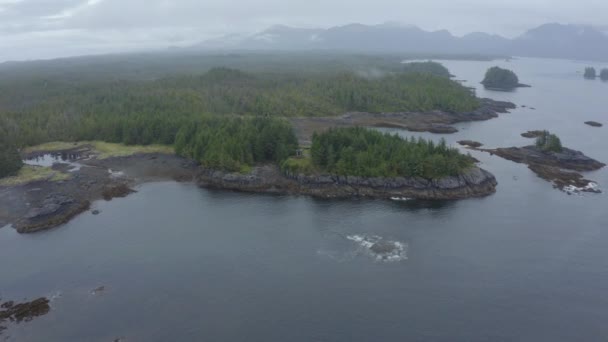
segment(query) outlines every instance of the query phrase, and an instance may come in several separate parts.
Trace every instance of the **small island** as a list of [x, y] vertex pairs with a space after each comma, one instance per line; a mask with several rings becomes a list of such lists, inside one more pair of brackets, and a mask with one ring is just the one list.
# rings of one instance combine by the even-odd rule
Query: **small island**
[[481, 150], [514, 162], [526, 164], [534, 172], [540, 177], [553, 183], [555, 187], [567, 193], [586, 192], [601, 192], [598, 188], [596, 182], [584, 178], [579, 172], [599, 170], [607, 165], [585, 155], [581, 152], [563, 147], [561, 141], [558, 136], [547, 131], [541, 131], [537, 136], [535, 145], [527, 146], [520, 148], [516, 147]]
[[603, 124], [595, 121], [586, 121], [585, 124], [592, 127], [603, 127]]
[[583, 75], [585, 79], [596, 79], [597, 77], [597, 72], [595, 68], [591, 67], [587, 67], [586, 69], [585, 67], [584, 75]]
[[521, 87], [530, 87], [529, 85], [523, 84], [519, 82], [519, 78], [513, 71], [496, 66], [491, 68], [487, 71], [484, 79], [481, 83], [486, 88], [491, 90], [510, 91], [516, 88]]
[[602, 80], [603, 81], [608, 81], [608, 68], [602, 68], [598, 74], [597, 70], [593, 67], [586, 67], [583, 75], [585, 79], [594, 80], [598, 78]]

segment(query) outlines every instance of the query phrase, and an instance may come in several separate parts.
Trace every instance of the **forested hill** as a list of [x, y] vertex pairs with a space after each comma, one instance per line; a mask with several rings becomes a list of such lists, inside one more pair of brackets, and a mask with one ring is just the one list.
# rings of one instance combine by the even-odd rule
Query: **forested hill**
[[189, 120], [198, 118], [204, 114], [225, 115], [262, 115], [279, 117], [340, 115], [350, 111], [380, 112], [441, 110], [463, 112], [478, 108], [478, 100], [469, 90], [450, 79], [421, 73], [391, 72], [384, 71], [370, 75], [339, 69], [333, 72], [250, 72], [220, 67], [203, 73], [188, 75], [175, 75], [153, 80], [119, 80], [95, 79], [30, 77], [0, 82], [0, 133], [9, 136], [16, 145], [21, 146], [56, 140], [101, 140], [130, 143], [173, 143], [177, 129]]

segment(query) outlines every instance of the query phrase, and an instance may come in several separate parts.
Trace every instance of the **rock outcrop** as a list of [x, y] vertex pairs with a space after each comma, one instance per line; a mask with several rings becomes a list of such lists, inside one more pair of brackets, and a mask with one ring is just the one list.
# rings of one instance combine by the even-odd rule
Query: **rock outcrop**
[[605, 164], [586, 156], [582, 152], [573, 150], [567, 148], [563, 148], [562, 152], [545, 152], [535, 146], [527, 146], [519, 148], [515, 147], [489, 150], [479, 149], [483, 151], [491, 153], [512, 161], [525, 164], [540, 177], [553, 183], [555, 187], [568, 193], [577, 192], [600, 192], [595, 182], [584, 178], [581, 174], [577, 172], [598, 170], [606, 166]]
[[475, 167], [460, 175], [434, 180], [430, 180], [417, 177], [408, 178], [404, 177], [392, 178], [374, 178], [328, 175], [285, 175], [275, 166], [257, 166], [249, 174], [231, 173], [214, 170], [203, 170], [198, 177], [198, 185], [205, 187], [251, 192], [310, 195], [315, 197], [334, 198], [364, 197], [389, 199], [393, 197], [403, 197], [420, 199], [447, 200], [486, 196], [495, 192], [497, 183], [495, 177], [487, 171]]
[[592, 121], [589, 121], [585, 122], [585, 124], [593, 127], [603, 127], [603, 124], [598, 122]]

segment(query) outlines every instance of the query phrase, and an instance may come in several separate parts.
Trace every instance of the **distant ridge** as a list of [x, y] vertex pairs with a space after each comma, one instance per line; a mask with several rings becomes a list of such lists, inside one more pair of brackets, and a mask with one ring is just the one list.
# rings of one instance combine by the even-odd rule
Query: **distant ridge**
[[384, 24], [376, 25], [351, 24], [323, 29], [294, 28], [289, 26], [279, 25], [249, 36], [229, 36], [203, 42], [191, 48], [206, 50], [282, 50], [286, 51], [311, 50], [341, 50], [357, 52], [400, 53], [470, 54], [493, 55], [514, 55], [528, 57], [535, 57], [577, 59], [608, 61], [608, 36], [602, 29], [589, 26], [559, 24], [555, 23], [545, 24], [530, 30], [513, 39], [481, 32], [474, 32], [461, 37], [454, 36], [448, 30], [426, 31], [415, 26], [389, 22]]

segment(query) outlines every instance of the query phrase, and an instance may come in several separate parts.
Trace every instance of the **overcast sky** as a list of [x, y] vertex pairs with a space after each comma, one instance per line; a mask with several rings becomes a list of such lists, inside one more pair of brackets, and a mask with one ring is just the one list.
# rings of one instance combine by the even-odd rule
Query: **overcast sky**
[[327, 27], [355, 22], [367, 24], [375, 24], [392, 21], [416, 25], [426, 30], [448, 29], [457, 36], [478, 30], [513, 37], [532, 27], [549, 22], [584, 24], [603, 26], [608, 25], [608, 0], [373, 0], [131, 0], [0, 0], [0, 61], [48, 58], [64, 56], [160, 48], [173, 45], [185, 46], [206, 39], [234, 33], [252, 33], [276, 24], [306, 27]]

